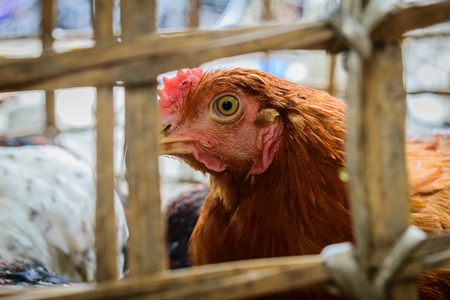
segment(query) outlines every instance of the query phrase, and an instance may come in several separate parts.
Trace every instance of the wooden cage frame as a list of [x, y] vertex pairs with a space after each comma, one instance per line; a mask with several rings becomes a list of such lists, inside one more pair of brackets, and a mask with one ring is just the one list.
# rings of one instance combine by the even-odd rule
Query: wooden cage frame
[[[364, 299], [418, 299], [414, 278], [419, 272], [450, 265], [450, 235], [427, 237], [419, 229], [411, 227], [404, 150], [406, 105], [401, 48], [398, 41], [405, 32], [450, 20], [450, 0], [423, 0], [401, 5], [393, 1], [347, 0], [324, 20], [311, 23], [299, 22], [222, 30], [192, 30], [168, 33], [156, 33], [155, 0], [121, 0], [122, 42], [116, 44], [112, 27], [113, 0], [95, 0], [94, 30], [96, 47], [57, 54], [53, 53], [51, 31], [54, 24], [54, 0], [43, 0], [42, 38], [44, 51], [41, 57], [26, 59], [1, 59], [0, 92], [37, 89], [46, 91], [48, 125], [55, 126], [53, 89], [87, 86], [97, 86], [97, 198], [96, 223], [97, 284], [77, 285], [28, 291], [7, 295], [2, 299], [192, 299], [232, 299], [334, 283], [345, 292]], [[190, 67], [218, 58], [254, 52], [281, 49], [331, 49], [335, 52], [349, 49], [349, 81], [347, 95], [349, 102], [347, 146], [347, 161], [357, 246], [354, 250], [346, 244], [332, 245], [317, 255], [233, 262], [167, 272], [166, 253], [159, 192], [158, 155], [158, 121], [156, 94], [156, 76], [167, 71]], [[126, 132], [130, 219], [129, 262], [131, 272], [125, 280], [117, 281], [115, 226], [113, 202], [114, 177], [113, 170], [113, 126], [112, 87], [119, 80], [124, 82], [126, 93]], [[190, 27], [197, 27], [199, 0], [190, 0]], [[270, 0], [265, 0], [266, 19], [270, 19]]]

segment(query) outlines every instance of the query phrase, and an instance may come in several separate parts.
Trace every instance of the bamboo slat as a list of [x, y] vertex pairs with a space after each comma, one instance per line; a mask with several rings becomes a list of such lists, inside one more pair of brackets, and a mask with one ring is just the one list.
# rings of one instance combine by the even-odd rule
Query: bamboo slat
[[264, 0], [263, 5], [264, 3], [262, 19], [264, 21], [269, 21], [273, 19], [272, 11], [271, 6], [272, 0]]
[[198, 28], [199, 26], [199, 14], [200, 4], [200, 0], [189, 0], [188, 3], [188, 18], [189, 22], [188, 27], [191, 28]]
[[94, 31], [94, 35], [96, 46], [110, 45], [114, 42], [113, 27], [113, 16], [114, 0], [94, 0], [94, 18], [93, 23]]
[[[96, 214], [95, 243], [97, 267], [96, 278], [99, 282], [118, 278], [117, 259], [119, 250], [117, 244], [117, 228], [114, 201], [114, 161], [113, 157], [114, 143], [113, 137], [114, 125], [113, 92], [112, 86], [103, 86], [97, 88], [97, 97], [96, 118], [97, 122], [96, 155], [97, 184], [96, 193]], [[96, 46], [113, 43], [113, 35], [112, 20], [114, 0], [95, 0], [94, 30], [96, 41]]]
[[56, 114], [55, 116], [56, 110], [56, 106], [55, 91], [50, 89], [46, 89], [48, 90], [45, 90], [45, 105], [46, 119], [46, 123], [48, 127], [57, 128], [56, 119]]
[[328, 85], [327, 92], [332, 95], [336, 94], [335, 93], [335, 78], [336, 60], [336, 56], [335, 54], [331, 54], [330, 56], [329, 69]]
[[156, 32], [157, 27], [156, 12], [157, 14], [156, 6], [156, 2], [152, 0], [135, 0], [133, 1], [124, 1], [124, 3], [121, 3], [121, 13], [122, 31], [122, 35], [125, 40], [133, 40], [142, 35]]
[[[234, 299], [254, 295], [258, 295], [262, 292], [275, 292], [320, 285], [328, 282], [329, 277], [320, 256], [302, 256], [300, 257], [288, 257], [234, 262], [204, 266], [168, 272], [162, 272], [156, 275], [149, 276], [131, 277], [126, 280], [115, 282], [108, 282], [97, 285], [91, 285], [71, 286], [67, 288], [52, 288], [45, 291], [35, 291], [18, 295], [22, 300], [39, 299], [64, 299], [69, 300], [74, 299], [140, 299], [146, 295], [145, 299]], [[5, 300], [18, 299], [13, 297], [4, 297]]]
[[149, 87], [137, 88], [126, 88], [126, 100], [125, 105], [126, 120], [125, 129], [127, 148], [127, 163], [129, 190], [129, 223], [130, 229], [129, 252], [130, 275], [142, 275], [160, 271], [166, 268], [167, 262], [165, 243], [164, 226], [161, 216], [161, 206], [159, 194], [159, 174], [157, 156], [158, 146], [156, 142], [159, 132], [157, 125], [156, 88], [155, 84], [149, 84]]
[[[371, 257], [383, 257], [393, 244], [409, 226], [409, 200], [408, 185], [406, 175], [404, 142], [405, 138], [406, 94], [403, 83], [403, 69], [400, 45], [396, 43], [386, 43], [375, 48], [371, 57], [363, 63], [352, 53], [352, 70], [349, 77], [348, 91], [349, 107], [347, 146], [347, 157], [350, 179], [350, 187], [356, 239], [359, 259], [369, 273]], [[414, 284], [402, 284], [393, 286], [392, 299], [402, 299], [408, 292], [408, 299], [416, 299], [416, 290]], [[379, 265], [380, 261], [375, 264]]]
[[[167, 254], [165, 244], [165, 228], [161, 213], [161, 205], [159, 183], [158, 154], [159, 122], [156, 95], [156, 76], [144, 82], [144, 86], [134, 86], [126, 80], [125, 97], [125, 111], [126, 117], [125, 130], [127, 149], [127, 163], [129, 191], [129, 222], [130, 228], [129, 255], [130, 275], [134, 276], [150, 274], [164, 270], [167, 266]], [[139, 35], [154, 32], [156, 28], [156, 4], [154, 0], [141, 0], [137, 1], [121, 1], [122, 25], [122, 41], [135, 41]], [[156, 40], [150, 47], [157, 47]]]
[[[135, 276], [119, 281], [104, 282], [97, 285], [74, 285], [67, 287], [54, 287], [43, 290], [33, 290], [12, 296], [0, 297], [4, 300], [62, 300], [89, 299], [93, 300], [108, 299], [183, 299], [188, 297], [200, 299], [212, 299], [210, 287], [226, 287], [226, 291], [219, 294], [214, 294], [214, 299], [228, 299], [228, 292], [234, 291], [234, 287], [247, 287], [231, 294], [235, 299], [257, 294], [260, 286], [250, 287], [258, 280], [264, 280], [265, 291], [271, 292], [291, 290], [295, 287], [299, 289], [326, 284], [331, 280], [321, 256], [311, 256], [286, 257], [232, 262], [198, 267], [174, 271], [165, 271], [155, 275]], [[435, 236], [430, 238], [414, 253], [408, 256], [406, 266], [394, 276], [394, 281], [398, 282], [415, 277], [418, 274], [434, 268], [450, 266], [450, 252], [448, 248], [450, 241], [450, 236]], [[261, 275], [255, 275], [260, 271], [266, 271]], [[231, 276], [233, 281], [226, 281]], [[286, 280], [286, 276], [292, 279]], [[245, 275], [237, 279], [241, 275]]]
[[[192, 66], [228, 55], [236, 55], [267, 50], [307, 48], [318, 43], [325, 43], [330, 40], [333, 34], [324, 22], [311, 25], [305, 24], [262, 27], [258, 30], [252, 29], [240, 31], [232, 31], [232, 35], [228, 32], [208, 32], [186, 35], [180, 35], [164, 38], [154, 34], [139, 38], [132, 42], [122, 39], [126, 42], [111, 46], [85, 49], [43, 57], [39, 59], [6, 59], [0, 62], [0, 69], [2, 73], [12, 75], [2, 78], [0, 85], [0, 90], [13, 90], [25, 85], [29, 85], [33, 88], [46, 85], [35, 83], [44, 82], [49, 86], [68, 87], [109, 84], [119, 80], [136, 84], [141, 84], [162, 73], [179, 68]], [[93, 56], [97, 59], [85, 59]], [[180, 52], [180, 47], [183, 47], [184, 52]]]
[[[159, 35], [150, 35], [139, 39], [132, 43], [127, 43], [96, 49], [83, 49], [39, 59], [4, 59], [0, 64], [1, 74], [7, 74], [0, 83], [0, 91], [9, 91], [50, 87], [66, 88], [71, 87], [110, 84], [118, 80], [141, 84], [161, 73], [185, 67], [192, 67], [217, 58], [259, 51], [289, 49], [326, 49], [334, 36], [331, 30], [322, 21], [310, 24], [293, 24], [271, 25], [254, 28], [189, 33], [184, 35], [170, 34], [164, 39]], [[420, 26], [428, 26], [450, 20], [450, 5], [448, 0], [430, 1], [423, 0], [406, 4], [383, 20], [381, 24], [374, 30], [375, 41], [390, 37], [399, 37], [408, 30], [416, 29]], [[411, 13], [415, 16], [414, 21], [402, 23]], [[188, 58], [185, 53], [193, 53]], [[180, 55], [180, 46], [184, 52]], [[93, 56], [97, 59], [85, 59]]]
[[414, 1], [402, 4], [397, 10], [393, 12], [378, 26], [373, 31], [371, 35], [372, 39], [376, 41], [384, 39], [382, 40], [396, 39], [408, 31], [433, 25], [438, 23], [447, 22], [450, 18], [450, 1], [429, 0], [427, 1]]
[[[52, 33], [54, 28], [55, 18], [55, 5], [54, 0], [42, 0], [42, 19], [41, 23], [42, 33], [41, 32], [42, 48], [43, 48], [42, 55], [45, 55], [53, 53], [53, 45], [54, 39]], [[49, 89], [45, 91], [45, 102], [46, 122], [49, 127], [57, 128], [56, 122], [55, 109], [55, 94], [53, 89]]]
[[[157, 154], [158, 120], [156, 102], [156, 76], [163, 72], [184, 67], [191, 67], [216, 58], [258, 51], [282, 49], [325, 49], [335, 37], [325, 23], [319, 22], [307, 26], [300, 24], [279, 25], [224, 31], [174, 33], [163, 36], [155, 34], [156, 22], [154, 13], [149, 18], [147, 13], [155, 12], [155, 0], [121, 1], [123, 44], [113, 46], [99, 42], [96, 48], [46, 56], [39, 59], [8, 61], [0, 64], [3, 75], [0, 90], [98, 85], [99, 107], [98, 126], [107, 133], [97, 141], [111, 146], [112, 110], [110, 85], [116, 80], [124, 81], [126, 88], [126, 133], [130, 210], [130, 259], [131, 277], [125, 280], [103, 282], [97, 285], [77, 285], [66, 288], [55, 288], [24, 293], [6, 299], [176, 299], [199, 298], [230, 299], [257, 296], [263, 293], [278, 292], [326, 284], [331, 279], [320, 256], [291, 257], [227, 263], [171, 272], [163, 271], [166, 264], [166, 252], [164, 248], [164, 229], [160, 212]], [[400, 45], [386, 40], [396, 39], [408, 30], [450, 20], [450, 1], [434, 0], [403, 4], [390, 13], [373, 32], [374, 50], [370, 58], [364, 62], [352, 51], [349, 61], [350, 71], [348, 91], [349, 107], [347, 158], [351, 183], [350, 188], [354, 217], [358, 257], [368, 274], [377, 269], [393, 244], [409, 225], [409, 209], [404, 150], [405, 92], [402, 80], [402, 63]], [[431, 237], [405, 260], [405, 266], [394, 275], [394, 283], [389, 292], [391, 299], [417, 299], [415, 285], [410, 281], [415, 275], [428, 269], [450, 265], [449, 236]], [[97, 170], [108, 183], [112, 165]], [[112, 157], [112, 151], [98, 147], [98, 156]], [[103, 218], [96, 216], [99, 224], [105, 220], [105, 211], [102, 207]], [[104, 23], [95, 25], [96, 33], [101, 32], [101, 27]], [[104, 190], [99, 192], [109, 197], [110, 188]], [[149, 33], [145, 38], [137, 36]]]
[[42, 0], [42, 20], [41, 25], [42, 31], [41, 36], [43, 51], [44, 54], [53, 53], [53, 49], [52, 47], [54, 40], [52, 34], [55, 24], [55, 4], [54, 0]]
[[96, 278], [99, 281], [114, 279], [118, 279], [117, 259], [119, 250], [117, 244], [117, 230], [116, 217], [114, 205], [114, 174], [113, 151], [114, 147], [113, 134], [114, 127], [113, 92], [111, 87], [97, 87], [97, 103], [96, 114], [97, 124], [96, 155], [97, 165], [96, 216], [95, 241], [97, 268]]

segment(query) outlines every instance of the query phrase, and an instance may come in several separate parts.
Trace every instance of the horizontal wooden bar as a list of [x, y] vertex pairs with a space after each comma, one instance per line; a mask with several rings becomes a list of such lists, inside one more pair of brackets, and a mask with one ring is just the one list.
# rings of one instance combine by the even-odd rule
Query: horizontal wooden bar
[[[193, 67], [213, 59], [261, 51], [289, 49], [326, 49], [335, 36], [323, 21], [312, 23], [300, 23], [282, 24], [224, 30], [155, 34], [148, 35], [131, 42], [126, 42], [108, 46], [80, 50], [52, 55], [44, 58], [18, 59], [5, 59], [0, 62], [0, 91], [6, 91], [54, 88], [64, 88], [113, 84], [117, 81], [123, 81], [132, 84], [141, 84], [153, 79], [159, 74], [169, 71], [187, 67]], [[398, 37], [409, 30], [450, 20], [450, 5], [448, 0], [419, 1], [406, 4], [387, 17], [383, 21], [374, 31], [373, 36], [375, 40]], [[410, 17], [414, 16], [410, 22], [401, 23]]]
[[147, 294], [146, 299], [183, 299], [188, 295], [193, 298], [201, 296], [205, 299], [232, 299], [258, 295], [263, 292], [274, 292], [307, 287], [328, 282], [329, 278], [325, 267], [320, 256], [303, 256], [301, 257], [290, 257], [244, 261], [202, 266], [188, 269], [183, 269], [175, 271], [163, 272], [158, 275], [135, 277], [120, 281], [113, 281], [95, 285], [76, 285], [63, 288], [58, 287], [21, 293], [16, 296], [4, 297], [5, 300], [20, 299], [46, 299], [50, 300], [65, 299], [69, 300], [82, 299], [136, 299]]
[[[202, 63], [218, 58], [266, 50], [309, 48], [329, 40], [333, 35], [332, 31], [328, 29], [324, 23], [317, 23], [312, 25], [308, 24], [287, 25], [251, 30], [234, 31], [230, 33], [212, 32], [194, 33], [183, 35], [162, 36], [154, 34], [139, 38], [132, 42], [126, 42], [118, 44], [78, 50], [49, 56], [38, 59], [7, 59], [0, 63], [0, 75], [2, 79], [0, 83], [0, 90], [7, 91], [23, 89], [42, 89], [47, 86], [57, 88], [67, 88], [81, 86], [112, 84], [117, 81], [123, 81], [133, 84], [138, 84], [155, 78], [162, 73], [184, 67], [196, 66]], [[96, 59], [85, 59], [89, 57]]]
[[450, 233], [445, 235], [433, 236], [427, 239], [421, 247], [416, 252], [411, 254], [408, 260], [408, 262], [402, 270], [395, 278], [402, 279], [414, 277], [418, 274], [433, 270], [446, 267], [450, 267], [450, 251], [449, 247], [450, 243]]
[[[171, 271], [165, 271], [155, 275], [139, 276], [118, 281], [105, 282], [97, 285], [79, 284], [63, 287], [51, 287], [44, 289], [33, 289], [29, 291], [1, 297], [2, 300], [66, 300], [86, 299], [90, 300], [109, 299], [183, 299], [187, 298], [220, 299], [232, 299], [256, 296], [261, 293], [274, 292], [281, 292], [296, 289], [308, 288], [329, 283], [331, 279], [320, 255], [310, 255], [308, 256], [286, 257], [232, 262]], [[395, 281], [400, 281], [430, 270], [450, 266], [450, 252], [448, 248], [450, 241], [450, 234], [431, 237], [406, 260], [405, 267], [394, 276]]]
[[376, 40], [387, 39], [395, 39], [401, 36], [408, 31], [429, 26], [440, 23], [450, 21], [450, 1], [446, 0], [426, 0], [424, 1], [415, 1], [401, 4], [398, 9], [394, 11], [378, 26], [374, 30], [371, 35], [372, 39]]

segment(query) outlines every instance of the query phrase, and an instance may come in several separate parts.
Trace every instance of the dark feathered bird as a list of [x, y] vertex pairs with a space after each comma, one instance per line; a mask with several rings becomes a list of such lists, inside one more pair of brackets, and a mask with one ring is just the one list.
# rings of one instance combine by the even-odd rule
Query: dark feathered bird
[[192, 266], [188, 258], [188, 243], [201, 211], [206, 197], [209, 193], [209, 186], [206, 184], [199, 184], [189, 188], [177, 197], [170, 200], [165, 208], [165, 213], [168, 231], [168, 246], [170, 262], [170, 268], [175, 269], [188, 267]]
[[40, 145], [56, 145], [56, 144], [52, 139], [41, 136], [18, 137], [5, 136], [0, 136], [0, 147], [17, 147], [21, 146]]
[[72, 283], [76, 281], [57, 274], [48, 270], [39, 263], [15, 259], [13, 260], [0, 260], [0, 285], [5, 286], [44, 286], [58, 284]]

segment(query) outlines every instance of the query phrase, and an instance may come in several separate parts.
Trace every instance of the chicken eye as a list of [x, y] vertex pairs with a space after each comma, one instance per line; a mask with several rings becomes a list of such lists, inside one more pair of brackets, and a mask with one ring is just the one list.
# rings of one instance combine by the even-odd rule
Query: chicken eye
[[214, 110], [215, 111], [217, 115], [227, 117], [234, 115], [238, 110], [239, 108], [239, 102], [235, 97], [231, 96], [224, 96], [215, 101]]

